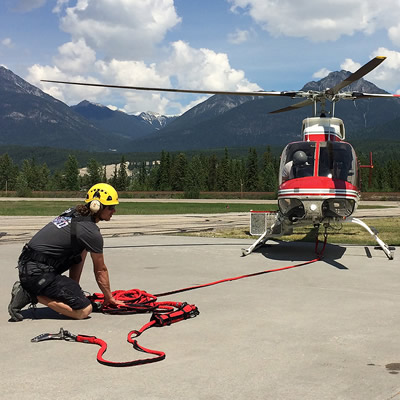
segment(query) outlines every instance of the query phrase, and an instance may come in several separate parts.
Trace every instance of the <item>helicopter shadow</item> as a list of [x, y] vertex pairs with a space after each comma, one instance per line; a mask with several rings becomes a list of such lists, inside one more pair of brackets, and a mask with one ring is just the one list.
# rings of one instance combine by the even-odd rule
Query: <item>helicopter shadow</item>
[[316, 250], [315, 240], [312, 242], [316, 234], [315, 230], [311, 230], [302, 240], [294, 241], [284, 241], [277, 239], [269, 240], [266, 244], [254, 251], [269, 259], [284, 261], [304, 262], [309, 261], [317, 257], [317, 252], [321, 252], [323, 249], [322, 261], [338, 269], [345, 270], [349, 269], [339, 261], [346, 251], [346, 247], [327, 243], [324, 249], [323, 246], [323, 242], [320, 242]]

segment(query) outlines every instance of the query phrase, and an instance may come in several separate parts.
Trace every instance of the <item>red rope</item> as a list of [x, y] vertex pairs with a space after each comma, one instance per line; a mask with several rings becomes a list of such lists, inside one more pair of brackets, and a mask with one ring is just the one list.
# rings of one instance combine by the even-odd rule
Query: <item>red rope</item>
[[226, 282], [233, 281], [241, 279], [260, 275], [275, 272], [291, 269], [310, 264], [314, 263], [321, 260], [324, 251], [326, 246], [327, 240], [327, 235], [325, 232], [323, 246], [321, 250], [322, 251], [318, 251], [318, 243], [319, 245], [318, 234], [317, 237], [315, 246], [315, 250], [317, 257], [309, 261], [289, 266], [278, 268], [265, 270], [249, 274], [228, 278], [222, 279], [214, 282], [192, 286], [190, 287], [155, 294], [156, 297], [160, 297], [178, 293], [192, 290], [202, 288], [219, 284]]

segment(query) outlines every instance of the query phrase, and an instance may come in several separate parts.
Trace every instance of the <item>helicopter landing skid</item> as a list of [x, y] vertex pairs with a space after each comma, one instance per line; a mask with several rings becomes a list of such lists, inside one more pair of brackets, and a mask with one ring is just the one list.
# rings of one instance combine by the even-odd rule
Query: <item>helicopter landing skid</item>
[[365, 223], [359, 219], [357, 218], [350, 217], [345, 220], [345, 222], [352, 222], [357, 224], [361, 226], [369, 232], [374, 238], [378, 244], [384, 252], [388, 258], [389, 260], [393, 260], [394, 256], [389, 247], [377, 236], [377, 232], [372, 229]]
[[250, 247], [246, 249], [242, 248], [242, 256], [245, 256], [250, 254], [255, 250], [264, 245], [268, 239], [276, 238], [281, 236], [285, 233], [283, 232], [277, 233], [273, 233], [274, 229], [278, 228], [281, 225], [278, 219], [274, 224], [263, 233]]

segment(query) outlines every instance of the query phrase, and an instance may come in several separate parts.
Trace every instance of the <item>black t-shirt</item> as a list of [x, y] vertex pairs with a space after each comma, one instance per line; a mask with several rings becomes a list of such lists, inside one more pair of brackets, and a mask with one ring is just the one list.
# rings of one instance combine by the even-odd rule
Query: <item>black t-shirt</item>
[[[74, 251], [71, 244], [71, 223], [72, 217], [68, 216], [60, 215], [41, 229], [40, 231], [35, 234], [28, 244], [32, 249], [56, 259], [72, 257]], [[103, 238], [97, 225], [90, 217], [84, 220], [80, 220], [76, 222], [76, 234], [77, 244], [80, 252], [86, 249], [88, 252], [99, 253], [103, 253]]]

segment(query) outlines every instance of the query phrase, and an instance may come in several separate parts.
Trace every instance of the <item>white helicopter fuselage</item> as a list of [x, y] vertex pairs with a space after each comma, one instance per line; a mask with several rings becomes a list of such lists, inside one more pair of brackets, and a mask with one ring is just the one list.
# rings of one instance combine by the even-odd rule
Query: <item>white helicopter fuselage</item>
[[[314, 117], [304, 119], [302, 126], [302, 141], [289, 143], [282, 152], [279, 178], [278, 201], [279, 210], [283, 217], [291, 223], [311, 223], [315, 224], [326, 223], [335, 220], [342, 220], [351, 216], [357, 208], [360, 198], [358, 164], [355, 152], [351, 145], [344, 141], [345, 133], [343, 121], [338, 118]], [[296, 156], [299, 152], [306, 155], [301, 164], [296, 163]]]

